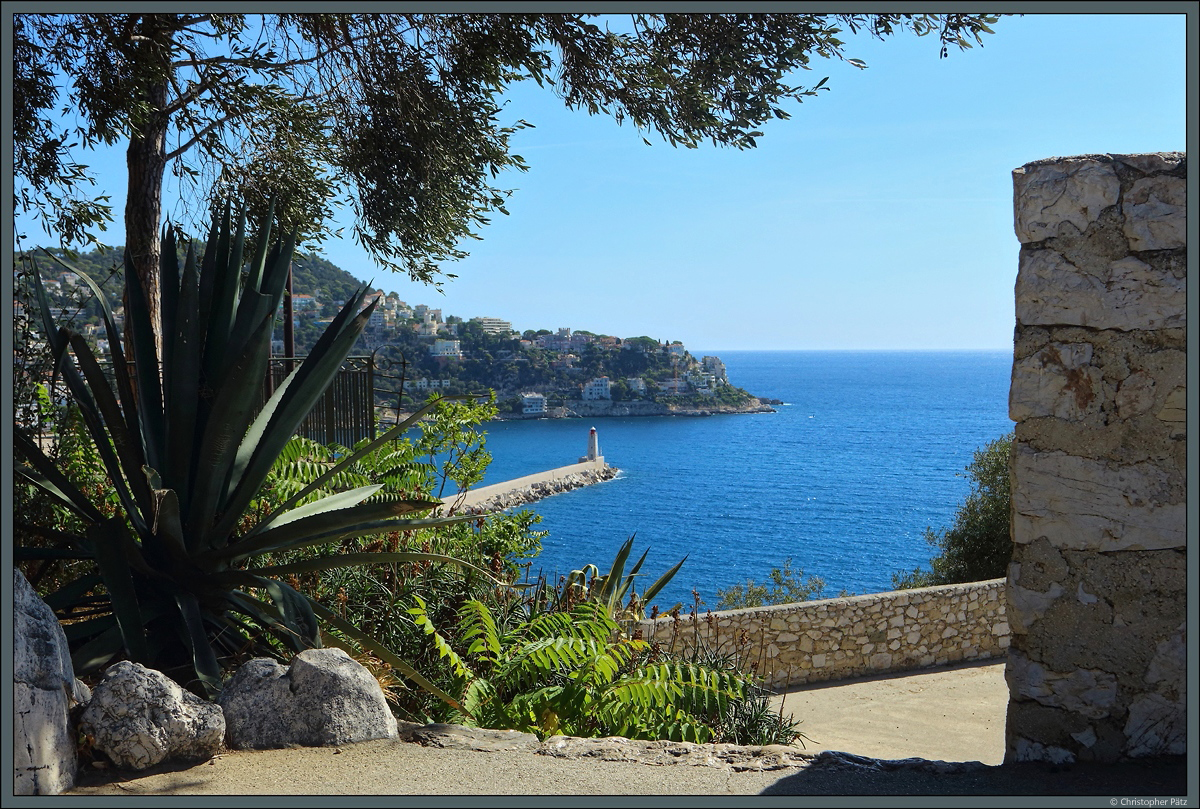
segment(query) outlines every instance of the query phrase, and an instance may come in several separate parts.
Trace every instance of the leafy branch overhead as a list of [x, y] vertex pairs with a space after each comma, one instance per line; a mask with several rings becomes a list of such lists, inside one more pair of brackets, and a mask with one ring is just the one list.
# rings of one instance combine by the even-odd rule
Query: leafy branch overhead
[[[14, 128], [17, 206], [39, 215], [48, 233], [67, 243], [92, 240], [113, 216], [107, 195], [93, 193], [84, 155], [97, 146], [128, 141], [130, 164], [127, 242], [143, 284], [154, 272], [162, 179], [169, 169], [186, 193], [215, 200], [238, 194], [249, 202], [252, 220], [262, 221], [269, 197], [278, 196], [280, 221], [305, 241], [328, 236], [334, 208], [347, 206], [355, 213], [354, 236], [379, 262], [424, 281], [436, 281], [440, 263], [466, 255], [459, 245], [504, 208], [510, 191], [495, 184], [502, 172], [528, 167], [509, 147], [512, 135], [530, 124], [505, 110], [504, 91], [526, 79], [551, 89], [569, 108], [607, 115], [674, 145], [753, 147], [767, 121], [791, 116], [785, 101], [801, 101], [827, 88], [823, 79], [799, 86], [791, 78], [815, 56], [863, 63], [844, 54], [846, 31], [885, 38], [901, 31], [938, 36], [942, 51], [980, 41], [996, 17], [985, 15], [632, 14], [403, 14], [16, 14], [14, 28]], [[247, 178], [272, 177], [272, 189]]]

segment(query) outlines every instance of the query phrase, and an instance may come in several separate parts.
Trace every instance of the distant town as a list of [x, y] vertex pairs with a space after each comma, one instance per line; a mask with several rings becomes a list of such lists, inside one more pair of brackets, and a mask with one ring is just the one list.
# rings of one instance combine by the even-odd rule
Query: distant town
[[[678, 406], [736, 407], [748, 404], [754, 397], [730, 384], [724, 364], [718, 356], [693, 357], [682, 342], [656, 339], [644, 336], [622, 338], [569, 327], [516, 331], [510, 322], [493, 316], [475, 316], [465, 320], [422, 304], [410, 306], [393, 293], [384, 296], [364, 334], [364, 349], [381, 351], [386, 357], [399, 348], [410, 372], [403, 381], [403, 390], [419, 395], [427, 391], [474, 392], [488, 388], [495, 390], [503, 412], [530, 417], [571, 415], [572, 405], [607, 402], [653, 402]], [[589, 407], [588, 415], [600, 415], [595, 407]]]
[[[694, 357], [681, 341], [638, 336], [625, 338], [570, 327], [517, 331], [508, 320], [488, 315], [461, 318], [425, 304], [409, 305], [397, 293], [372, 290], [365, 301], [379, 299], [354, 353], [374, 356], [376, 404], [398, 410], [412, 408], [434, 393], [465, 394], [495, 391], [502, 418], [737, 412], [769, 410], [766, 403], [730, 383], [724, 362], [717, 356]], [[296, 261], [292, 313], [294, 355], [303, 357], [359, 284], [352, 276], [321, 258], [309, 255]], [[109, 351], [96, 305], [80, 293], [86, 290], [73, 273], [43, 271], [43, 283], [61, 321], [69, 321], [103, 353]], [[94, 253], [76, 257], [75, 264], [103, 285], [116, 319], [121, 320], [120, 283], [113, 283], [115, 256]], [[274, 356], [285, 356], [282, 312], [271, 347]]]

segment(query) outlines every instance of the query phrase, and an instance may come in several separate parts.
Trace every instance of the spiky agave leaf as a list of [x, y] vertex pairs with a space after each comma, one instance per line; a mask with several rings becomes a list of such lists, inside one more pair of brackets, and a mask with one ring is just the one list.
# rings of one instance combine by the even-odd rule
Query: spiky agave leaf
[[[126, 514], [108, 519], [29, 440], [19, 442], [22, 477], [57, 499], [89, 525], [83, 535], [60, 537], [77, 557], [95, 559], [100, 572], [52, 595], [64, 614], [86, 601], [88, 617], [66, 627], [80, 666], [101, 665], [123, 648], [135, 659], [155, 666], [157, 654], [184, 641], [197, 677], [210, 691], [218, 687], [221, 659], [245, 648], [271, 652], [261, 641], [271, 636], [295, 650], [321, 643], [320, 621], [375, 653], [427, 689], [457, 705], [386, 648], [274, 577], [341, 566], [419, 561], [459, 562], [436, 554], [338, 554], [248, 570], [236, 569], [256, 556], [304, 548], [353, 536], [451, 525], [474, 517], [410, 519], [433, 506], [431, 497], [413, 497], [374, 502], [379, 489], [367, 483], [301, 506], [299, 502], [383, 442], [364, 447], [304, 484], [282, 507], [257, 525], [254, 535], [238, 536], [234, 530], [296, 428], [331, 382], [370, 316], [371, 306], [361, 307], [366, 288], [355, 294], [300, 367], [262, 408], [256, 408], [276, 305], [286, 280], [294, 240], [286, 238], [269, 249], [263, 235], [243, 286], [240, 277], [245, 223], [233, 235], [228, 209], [221, 223], [214, 223], [199, 269], [192, 248], [180, 272], [173, 228], [163, 231], [164, 364], [161, 368], [142, 286], [126, 266], [134, 370], [130, 371], [110, 312], [103, 313], [116, 362], [116, 392], [79, 336], [54, 327], [44, 290], [36, 286], [46, 336]], [[81, 369], [68, 360], [73, 351]], [[125, 528], [127, 517], [137, 537]], [[472, 569], [490, 581], [487, 571]]]

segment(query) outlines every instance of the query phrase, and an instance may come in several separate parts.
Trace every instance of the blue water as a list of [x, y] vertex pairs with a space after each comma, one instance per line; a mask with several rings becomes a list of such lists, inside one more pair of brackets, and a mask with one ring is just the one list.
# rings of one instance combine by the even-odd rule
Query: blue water
[[844, 589], [859, 594], [891, 590], [891, 573], [927, 565], [934, 550], [922, 539], [925, 527], [945, 528], [970, 487], [962, 474], [975, 449], [1011, 430], [1006, 401], [1012, 360], [1010, 352], [720, 352], [732, 382], [756, 395], [784, 400], [774, 414], [500, 422], [488, 425], [488, 447], [495, 458], [484, 483], [493, 483], [575, 462], [586, 450], [588, 428], [595, 425], [606, 462], [623, 470], [616, 480], [547, 498], [530, 507], [543, 517], [540, 528], [550, 532], [533, 567], [560, 574], [591, 562], [606, 571], [621, 543], [636, 531], [635, 553], [651, 548], [644, 570], [652, 580], [687, 554], [687, 563], [655, 603], [691, 605], [693, 588], [710, 608], [717, 605], [716, 589], [753, 578], [762, 581], [789, 556], [793, 567], [824, 578], [828, 597]]

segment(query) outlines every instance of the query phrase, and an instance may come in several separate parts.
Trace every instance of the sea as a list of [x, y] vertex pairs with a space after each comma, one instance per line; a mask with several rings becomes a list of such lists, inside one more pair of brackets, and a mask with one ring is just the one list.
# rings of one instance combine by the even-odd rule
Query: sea
[[893, 573], [927, 565], [937, 551], [924, 540], [925, 529], [944, 530], [971, 489], [965, 470], [977, 449], [1013, 429], [1007, 414], [1011, 351], [711, 351], [724, 361], [730, 382], [758, 396], [782, 400], [775, 413], [491, 422], [487, 427], [487, 446], [493, 457], [484, 485], [576, 462], [586, 452], [589, 428], [595, 426], [605, 461], [621, 470], [614, 480], [546, 498], [528, 507], [542, 517], [537, 529], [548, 531], [531, 569], [553, 579], [590, 563], [606, 573], [623, 541], [636, 534], [633, 559], [649, 551], [637, 586], [642, 589], [686, 556], [686, 563], [654, 602], [664, 610], [677, 603], [715, 610], [720, 589], [751, 580], [762, 583], [789, 558], [792, 570], [824, 579], [824, 597], [891, 591]]

